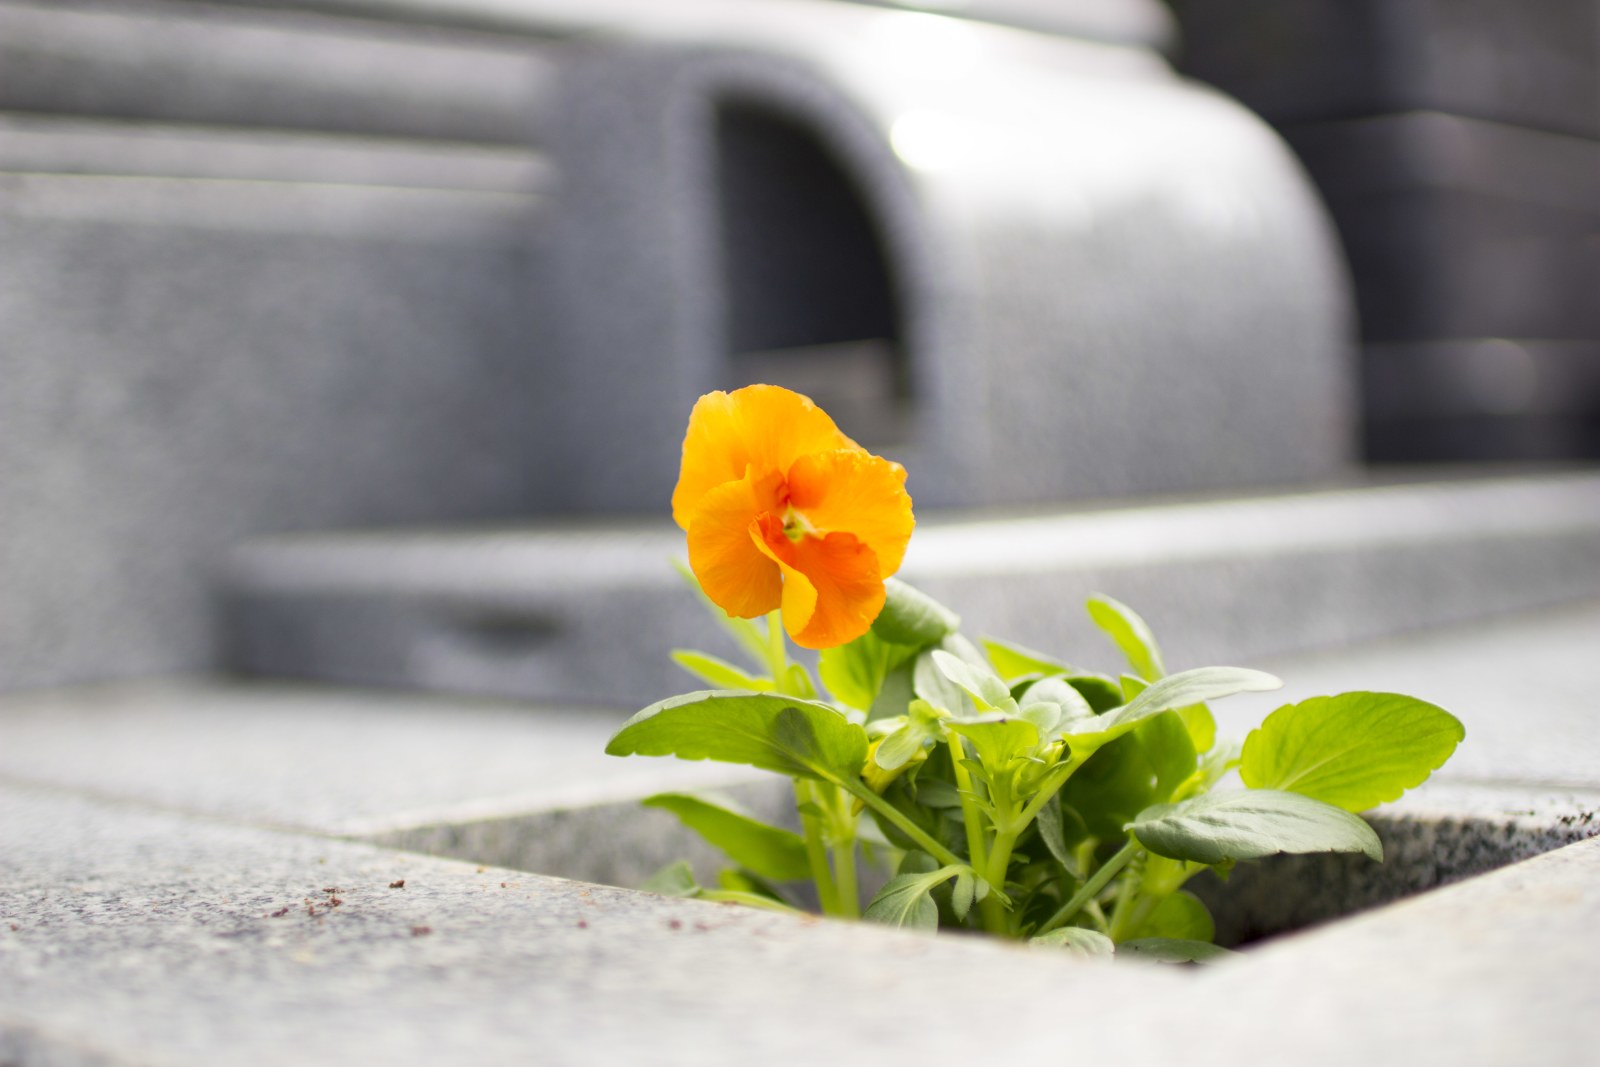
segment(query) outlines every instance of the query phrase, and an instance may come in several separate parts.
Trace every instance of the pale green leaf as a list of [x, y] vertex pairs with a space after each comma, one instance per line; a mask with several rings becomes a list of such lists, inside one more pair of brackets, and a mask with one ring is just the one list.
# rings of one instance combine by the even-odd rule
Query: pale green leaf
[[644, 881], [640, 888], [644, 891], [672, 897], [693, 897], [700, 889], [690, 864], [683, 860], [678, 860], [660, 869]]
[[946, 678], [960, 687], [972, 697], [980, 710], [1017, 711], [1017, 705], [1011, 696], [1009, 686], [996, 674], [985, 666], [976, 666], [942, 649], [930, 652], [933, 663]]
[[755, 663], [764, 666], [767, 662], [767, 642], [763, 626], [754, 621], [731, 616], [706, 595], [697, 578], [687, 564], [680, 560], [673, 560], [673, 567], [690, 587], [704, 607]]
[[1129, 607], [1108, 596], [1096, 595], [1089, 599], [1086, 606], [1091, 620], [1114, 641], [1129, 663], [1135, 674], [1149, 682], [1155, 682], [1167, 674], [1159, 647], [1153, 634], [1143, 619]]
[[1028, 944], [1063, 948], [1075, 955], [1090, 959], [1111, 959], [1116, 951], [1116, 946], [1109, 937], [1096, 931], [1078, 927], [1063, 927], [1030, 939]]
[[761, 691], [769, 690], [773, 687], [772, 678], [747, 673], [736, 666], [711, 655], [691, 650], [673, 650], [669, 657], [685, 671], [716, 688]]
[[1351, 811], [1362, 811], [1398, 798], [1405, 790], [1417, 786], [1446, 761], [1464, 736], [1464, 727], [1454, 716], [1430, 703], [1399, 694], [1354, 692], [1307, 700], [1275, 710], [1244, 742], [1240, 774], [1246, 785], [1304, 794]]
[[893, 644], [907, 645], [919, 648], [936, 643], [958, 629], [959, 616], [932, 598], [899, 579], [891, 578], [885, 582], [886, 601], [871, 628], [882, 639]]
[[1272, 790], [1254, 789], [1227, 793], [1207, 794], [1179, 803], [1154, 805], [1139, 814], [1128, 826], [1143, 846], [1158, 855], [1210, 864], [1226, 861], [1254, 859], [1280, 853], [1363, 852], [1375, 860], [1382, 860], [1382, 846], [1374, 830], [1357, 815], [1300, 794]]
[[1245, 668], [1223, 667], [1206, 667], [1183, 672], [1163, 678], [1142, 691], [1127, 704], [1104, 714], [1072, 723], [1065, 733], [1077, 746], [1091, 746], [1103, 744], [1120, 736], [1141, 721], [1164, 712], [1243, 692], [1267, 691], [1281, 687], [1281, 681], [1270, 674]]
[[710, 691], [684, 694], [647, 707], [631, 718], [610, 741], [605, 751], [613, 755], [652, 755], [745, 764], [784, 774], [838, 783], [858, 776], [866, 757], [867, 737], [864, 729], [830, 706], [775, 694]]
[[1210, 943], [1215, 935], [1215, 925], [1209, 911], [1200, 899], [1187, 891], [1180, 890], [1164, 897], [1133, 933], [1133, 939], [1150, 938]]
[[[641, 804], [670, 811], [709, 843], [723, 851], [733, 862], [763, 878], [779, 881], [799, 881], [811, 876], [804, 839], [793, 832], [766, 824], [752, 817], [725, 798], [684, 793], [663, 793], [646, 798]], [[748, 888], [743, 886], [724, 886], [728, 888]]]
[[931, 874], [902, 874], [890, 879], [875, 896], [864, 913], [864, 919], [890, 926], [931, 931], [936, 930], [938, 925], [938, 909], [930, 895], [931, 891], [952, 873], [942, 869]]

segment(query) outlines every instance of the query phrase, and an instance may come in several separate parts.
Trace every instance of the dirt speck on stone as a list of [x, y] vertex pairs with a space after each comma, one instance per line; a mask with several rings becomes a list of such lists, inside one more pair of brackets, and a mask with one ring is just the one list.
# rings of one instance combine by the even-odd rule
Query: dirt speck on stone
[[411, 927], [411, 937], [417, 937], [426, 936], [432, 933], [431, 926], [420, 925]]
[[394, 889], [403, 889], [405, 886], [405, 879], [399, 879], [389, 883], [389, 888]]

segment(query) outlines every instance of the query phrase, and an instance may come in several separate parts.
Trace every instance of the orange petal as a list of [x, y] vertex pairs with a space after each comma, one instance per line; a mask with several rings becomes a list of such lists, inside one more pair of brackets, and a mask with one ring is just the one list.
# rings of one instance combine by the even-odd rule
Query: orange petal
[[898, 571], [914, 526], [912, 501], [904, 486], [906, 472], [902, 466], [858, 449], [832, 451], [800, 457], [787, 471], [789, 504], [803, 514], [812, 527], [823, 533], [843, 532], [852, 534], [873, 551], [884, 579]]
[[885, 598], [883, 579], [874, 552], [849, 533], [833, 533], [823, 537], [805, 537], [790, 543], [774, 520], [752, 528], [752, 540], [765, 555], [783, 570], [782, 610], [785, 629], [796, 643], [805, 648], [820, 649], [842, 645], [865, 633], [882, 608]]
[[831, 418], [807, 397], [777, 386], [754, 385], [728, 393], [717, 391], [702, 396], [693, 409], [684, 441], [680, 477], [673, 495], [674, 518], [686, 531], [700, 500], [714, 488], [754, 472], [758, 478], [770, 472], [784, 473], [799, 457], [808, 453], [855, 447], [854, 443], [837, 429]]
[[752, 533], [763, 516], [761, 487], [748, 478], [722, 484], [703, 495], [687, 526], [690, 567], [707, 596], [731, 616], [754, 619], [779, 607], [782, 595], [781, 569], [752, 543]]

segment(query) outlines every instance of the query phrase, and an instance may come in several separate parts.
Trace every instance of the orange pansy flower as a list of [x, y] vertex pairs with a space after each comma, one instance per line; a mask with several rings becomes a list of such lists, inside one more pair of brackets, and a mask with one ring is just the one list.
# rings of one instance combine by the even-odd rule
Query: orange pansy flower
[[867, 452], [837, 429], [831, 418], [806, 397], [780, 387], [757, 384], [729, 393], [717, 391], [702, 396], [692, 411], [684, 443], [680, 477], [672, 499], [675, 520], [687, 532], [690, 566], [708, 596], [731, 615], [750, 619], [781, 607], [784, 627], [797, 644], [810, 648], [834, 648], [866, 632], [885, 600], [884, 583], [900, 566], [914, 523], [911, 499], [904, 487], [906, 472], [901, 466]]

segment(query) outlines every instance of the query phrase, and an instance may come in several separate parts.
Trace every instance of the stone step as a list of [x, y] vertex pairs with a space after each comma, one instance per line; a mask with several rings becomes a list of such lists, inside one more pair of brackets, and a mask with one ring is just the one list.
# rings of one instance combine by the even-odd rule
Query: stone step
[[[1600, 473], [1577, 472], [1382, 485], [997, 517], [924, 516], [901, 575], [962, 611], [967, 633], [1000, 635], [1101, 669], [1115, 669], [1107, 647], [1083, 616], [1082, 603], [1094, 591], [1117, 596], [1143, 613], [1164, 642], [1173, 669], [1323, 648], [1600, 594]], [[238, 548], [223, 579], [227, 662], [242, 672], [388, 686], [635, 705], [693, 687], [665, 658], [672, 646], [702, 647], [731, 657], [736, 654], [667, 564], [683, 552], [681, 534], [658, 526], [574, 525], [563, 526], [397, 530], [271, 538]]]
[[547, 98], [557, 63], [537, 40], [434, 26], [424, 31], [392, 20], [343, 18], [313, 11], [288, 12], [269, 5], [223, 5], [172, 0], [3, 0], [0, 4], [0, 109], [56, 115], [91, 115], [126, 121], [318, 130], [525, 145], [536, 127], [539, 102]]

